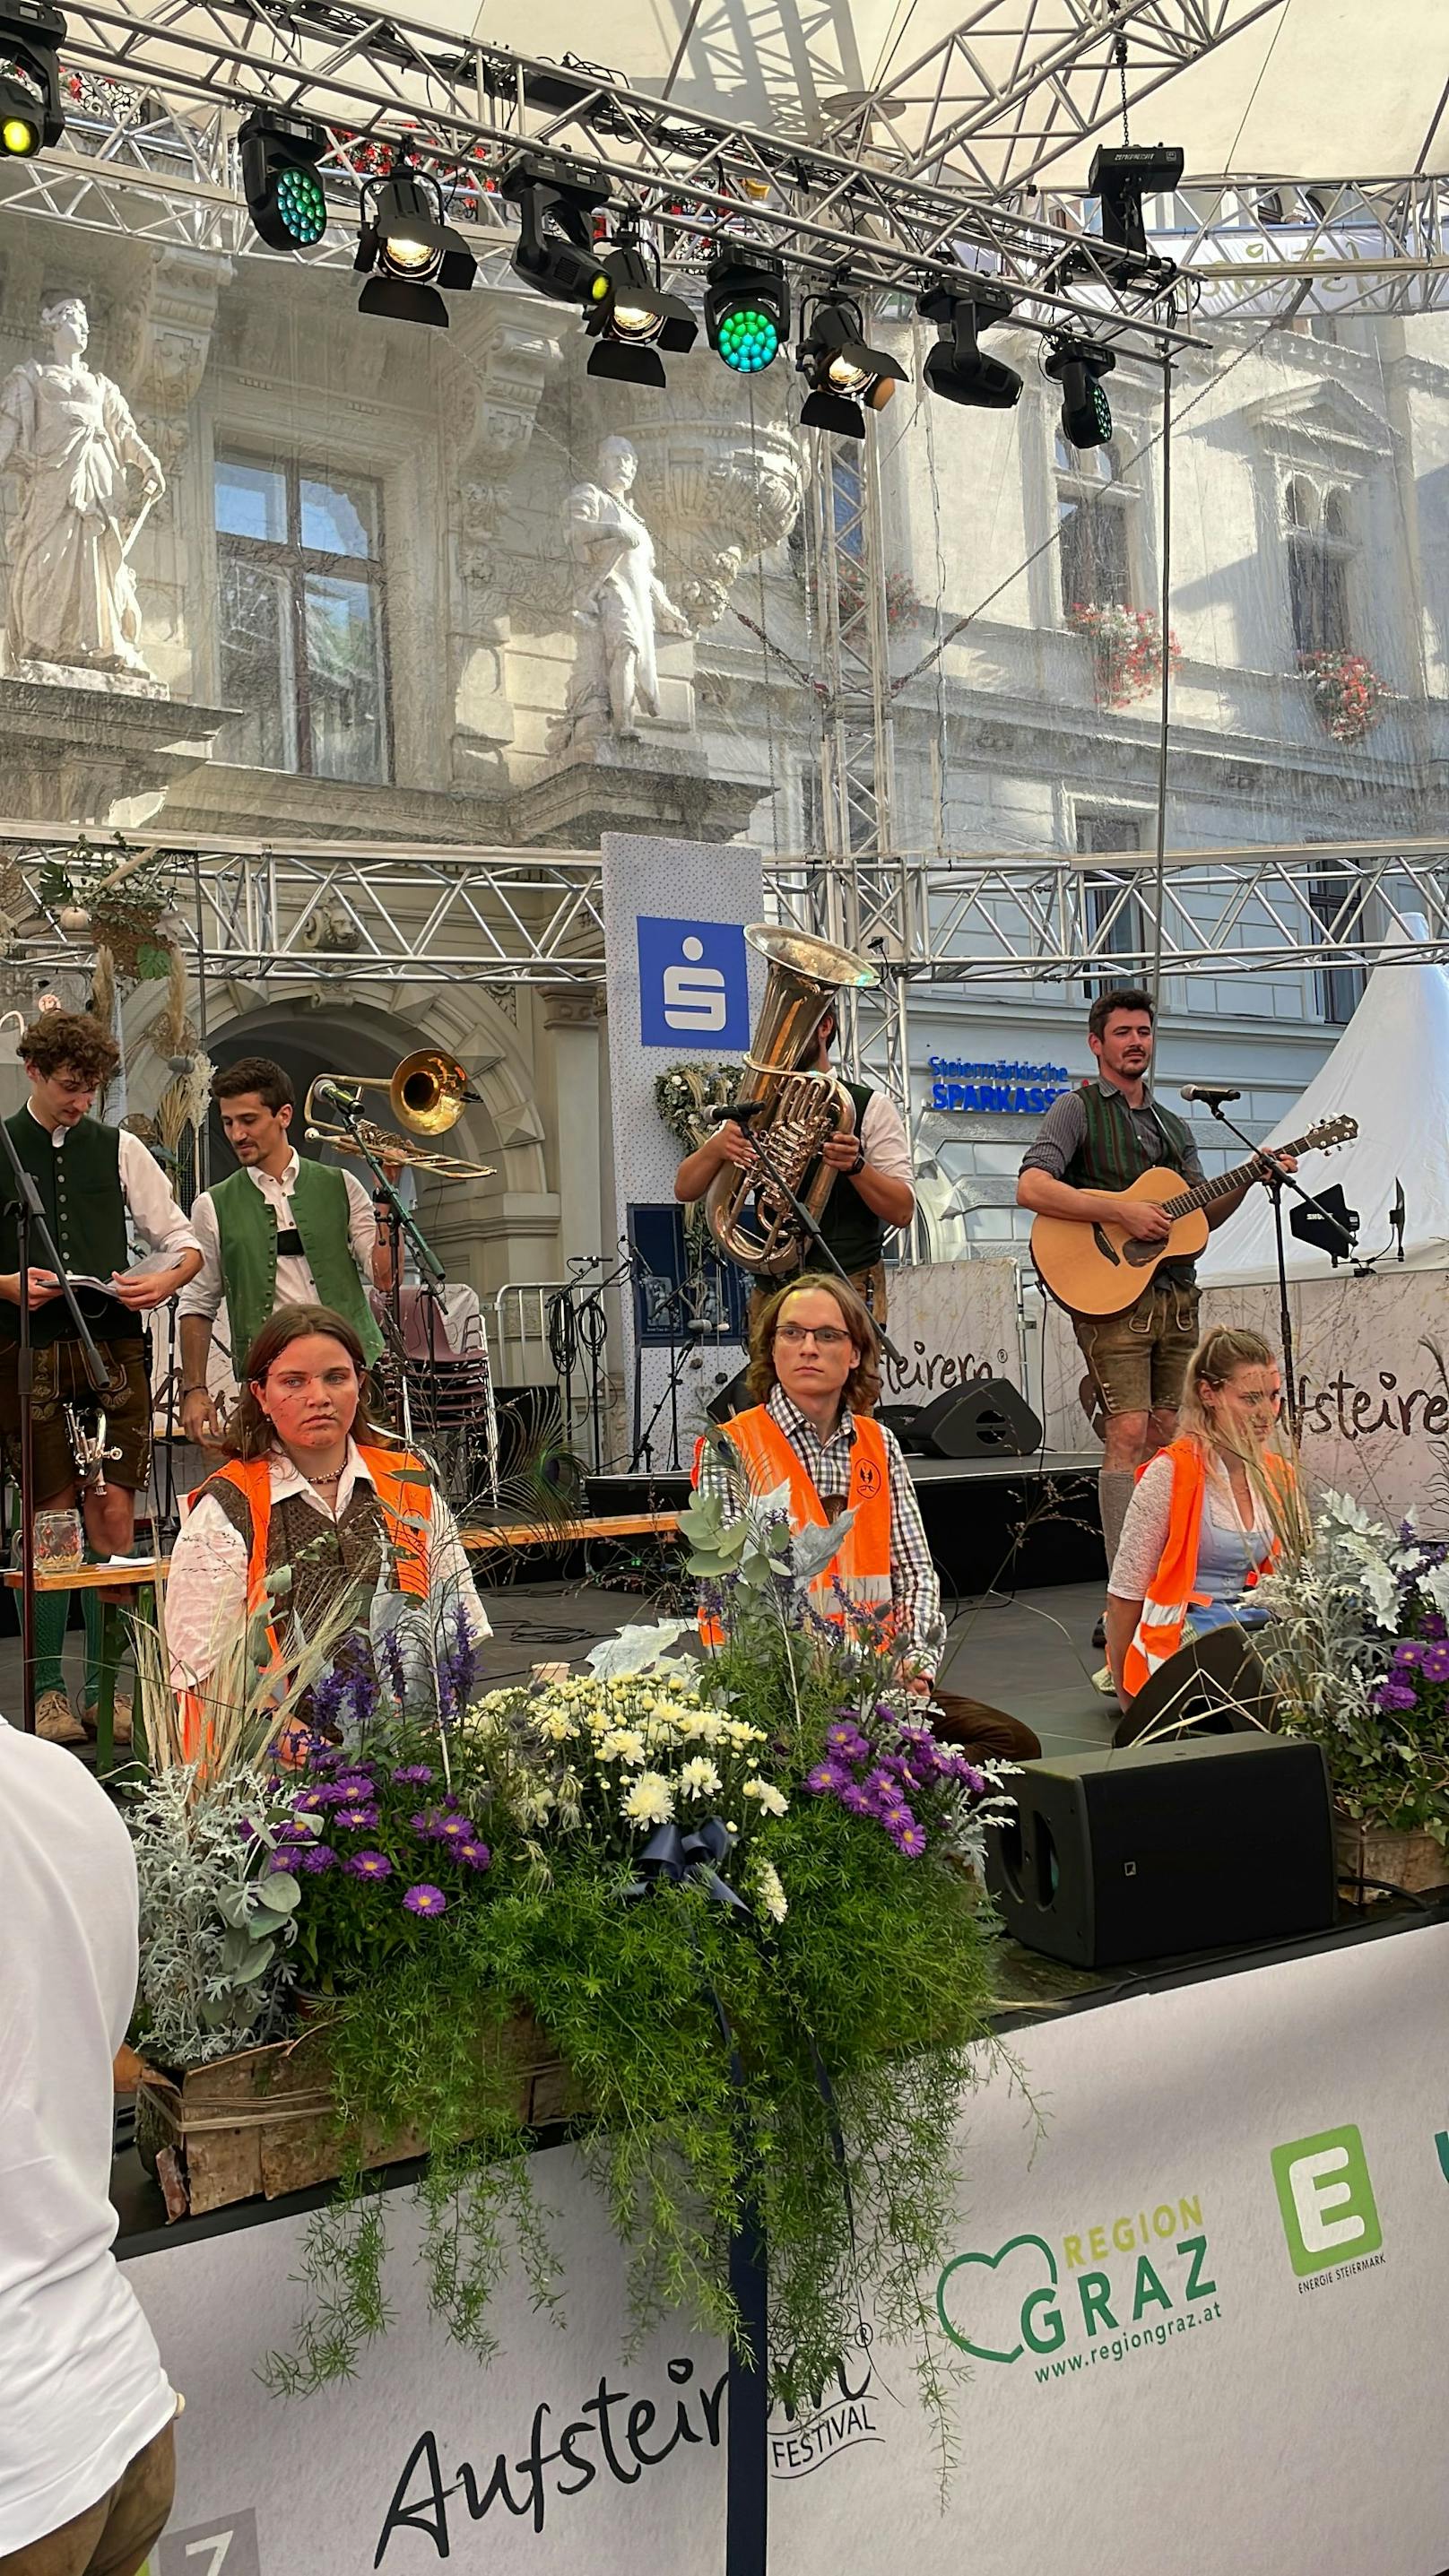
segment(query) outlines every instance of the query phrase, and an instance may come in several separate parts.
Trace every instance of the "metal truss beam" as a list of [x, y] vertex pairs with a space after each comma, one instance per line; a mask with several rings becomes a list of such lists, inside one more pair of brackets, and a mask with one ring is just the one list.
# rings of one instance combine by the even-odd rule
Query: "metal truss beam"
[[[196, 968], [211, 978], [288, 985], [318, 981], [393, 989], [431, 981], [522, 985], [601, 982], [605, 972], [600, 855], [305, 844], [265, 849], [209, 840], [186, 854], [180, 882], [200, 882], [200, 926], [191, 896], [182, 897], [177, 936]], [[766, 890], [780, 917], [814, 934], [852, 934], [887, 972], [916, 988], [1045, 983], [1143, 975], [1155, 951], [1155, 860], [1140, 853], [940, 858], [886, 851], [831, 858], [779, 855], [766, 864]], [[1233, 976], [1432, 960], [1449, 964], [1449, 839], [1185, 851], [1168, 855], [1164, 889], [1162, 956], [1166, 976]], [[85, 963], [89, 952], [37, 904], [9, 939], [7, 966], [45, 974]], [[34, 894], [43, 862], [74, 847], [74, 833], [0, 823], [0, 842]], [[902, 888], [910, 909], [910, 941], [898, 944]]]

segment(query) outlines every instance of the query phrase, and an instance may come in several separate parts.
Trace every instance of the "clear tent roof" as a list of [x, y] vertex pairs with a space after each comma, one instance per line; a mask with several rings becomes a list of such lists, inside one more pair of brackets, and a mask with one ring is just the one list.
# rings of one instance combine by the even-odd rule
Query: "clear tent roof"
[[[1106, 0], [617, 0], [606, 14], [582, 16], [574, 0], [429, 0], [405, 14], [530, 55], [582, 57], [633, 86], [747, 125], [822, 137], [864, 96], [880, 103], [871, 141], [890, 158], [910, 159], [951, 116], [1010, 84], [1028, 103], [986, 114], [991, 136], [981, 161], [1004, 177], [1019, 164], [1019, 125], [1052, 118], [1050, 69], [1079, 59], [1097, 86], [1099, 131], [1118, 86], [1109, 62], [1114, 15]], [[1247, 0], [1124, 0], [1134, 139], [1181, 142], [1190, 177], [1233, 173], [1365, 178], [1449, 169], [1449, 5], [1440, 0]], [[1048, 183], [1070, 187], [1084, 180], [1095, 137], [1073, 140], [1066, 118], [1056, 130]], [[1202, 29], [1220, 40], [1203, 50]]]

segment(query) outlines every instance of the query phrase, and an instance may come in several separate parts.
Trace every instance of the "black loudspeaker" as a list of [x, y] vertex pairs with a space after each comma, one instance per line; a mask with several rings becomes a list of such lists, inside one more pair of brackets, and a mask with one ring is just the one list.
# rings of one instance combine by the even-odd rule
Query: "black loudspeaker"
[[946, 1391], [917, 1413], [913, 1428], [913, 1445], [924, 1455], [944, 1458], [1023, 1457], [1032, 1455], [1042, 1443], [1042, 1425], [1017, 1389], [1004, 1378], [989, 1378]]
[[988, 1881], [1010, 1934], [1035, 1950], [1082, 1967], [1102, 1967], [1327, 1931], [1337, 1917], [1334, 1836], [1326, 1760], [1318, 1745], [1256, 1734], [1190, 1739], [1026, 1764], [1014, 1780], [1015, 1819], [988, 1837]]
[[880, 1404], [875, 1409], [875, 1419], [893, 1433], [902, 1451], [907, 1455], [923, 1454], [919, 1434], [920, 1408], [913, 1404]]

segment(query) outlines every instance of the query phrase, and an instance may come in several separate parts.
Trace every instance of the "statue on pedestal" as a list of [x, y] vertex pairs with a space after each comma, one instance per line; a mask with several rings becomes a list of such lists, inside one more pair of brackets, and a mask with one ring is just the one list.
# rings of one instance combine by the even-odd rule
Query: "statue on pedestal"
[[575, 585], [575, 622], [580, 631], [579, 649], [561, 729], [565, 743], [611, 734], [625, 741], [638, 739], [637, 711], [658, 715], [657, 633], [686, 635], [690, 626], [656, 575], [654, 546], [649, 530], [628, 499], [637, 473], [637, 453], [626, 438], [611, 435], [600, 447], [596, 480], [580, 483], [569, 496], [569, 538]]
[[[0, 466], [23, 476], [22, 503], [12, 534], [7, 613], [10, 675], [62, 679], [70, 672], [146, 684], [152, 694], [163, 694], [140, 652], [141, 617], [128, 557], [143, 520], [166, 487], [160, 463], [141, 437], [127, 402], [115, 384], [85, 365], [90, 319], [79, 297], [50, 298], [40, 316], [52, 346], [50, 359], [25, 361], [0, 385]], [[134, 510], [128, 474], [140, 477], [140, 508]]]

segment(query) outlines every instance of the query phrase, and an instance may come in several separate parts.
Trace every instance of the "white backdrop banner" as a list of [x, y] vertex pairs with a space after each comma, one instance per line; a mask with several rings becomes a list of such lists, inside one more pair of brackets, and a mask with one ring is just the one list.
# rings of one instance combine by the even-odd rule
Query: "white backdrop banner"
[[[1302, 1456], [1311, 1486], [1344, 1490], [1394, 1525], [1412, 1505], [1426, 1534], [1449, 1535], [1449, 1304], [1444, 1272], [1390, 1269], [1361, 1280], [1342, 1273], [1289, 1285], [1302, 1425]], [[1067, 1315], [1048, 1305], [1045, 1362], [1049, 1446], [1077, 1448], [1090, 1436], [1076, 1393], [1084, 1365]], [[1262, 1332], [1276, 1350], [1281, 1342], [1278, 1287], [1256, 1284], [1203, 1289], [1201, 1323], [1234, 1323]]]
[[889, 1292], [889, 1331], [902, 1356], [899, 1364], [887, 1357], [881, 1373], [887, 1402], [927, 1404], [937, 1395], [981, 1377], [1004, 1376], [1020, 1388], [1022, 1375], [1015, 1264], [1010, 1260], [974, 1260], [903, 1267], [892, 1271]]
[[[1032, 2030], [964, 2109], [962, 2198], [949, 2261], [929, 2292], [970, 2376], [950, 2402], [960, 2460], [943, 2511], [908, 2352], [860, 2348], [813, 2406], [770, 2431], [771, 2563], [780, 2576], [870, 2576], [907, 2563], [917, 2576], [1235, 2576], [1439, 2576], [1449, 2556], [1449, 2459], [1443, 2437], [1443, 2324], [1449, 2300], [1449, 1927], [1434, 1926], [1083, 2012]], [[286, 2405], [262, 2393], [253, 2365], [290, 2332], [303, 2222], [263, 2224], [134, 2259], [127, 2269], [186, 2397], [176, 2511], [152, 2576], [415, 2576], [446, 2561], [464, 2576], [718, 2576], [722, 2564], [724, 2375], [719, 2349], [672, 2327], [626, 2359], [622, 2266], [572, 2151], [538, 2159], [539, 2189], [561, 2217], [566, 2331], [531, 2311], [521, 2280], [506, 2280], [496, 2302], [502, 2354], [487, 2371], [446, 2343], [426, 2313], [414, 2225], [399, 2195], [388, 2284], [397, 2319], [350, 2384]]]

